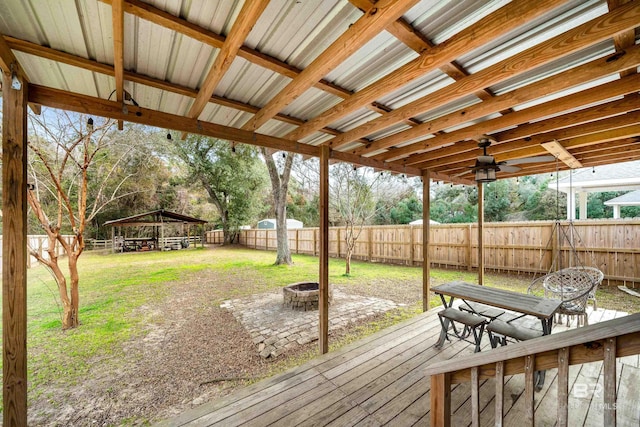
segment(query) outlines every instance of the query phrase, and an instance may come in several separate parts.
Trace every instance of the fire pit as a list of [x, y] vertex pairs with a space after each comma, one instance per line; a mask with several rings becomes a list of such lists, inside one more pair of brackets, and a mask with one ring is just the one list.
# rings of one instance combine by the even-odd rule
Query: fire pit
[[[284, 305], [290, 307], [294, 310], [304, 311], [317, 310], [319, 302], [319, 284], [316, 282], [299, 282], [287, 286], [283, 288], [283, 293]], [[329, 290], [329, 303], [332, 299], [332, 292]]]

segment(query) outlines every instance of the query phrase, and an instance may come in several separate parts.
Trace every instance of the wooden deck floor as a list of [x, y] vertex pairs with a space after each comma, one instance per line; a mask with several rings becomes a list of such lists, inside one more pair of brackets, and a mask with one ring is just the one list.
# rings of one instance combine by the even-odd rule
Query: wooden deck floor
[[[256, 426], [378, 426], [387, 425], [396, 426], [429, 425], [429, 397], [430, 379], [424, 376], [425, 367], [434, 362], [471, 354], [474, 346], [461, 341], [447, 342], [441, 350], [433, 349], [441, 325], [434, 310], [352, 344], [340, 350], [317, 358], [304, 365], [241, 390], [234, 394], [191, 410], [160, 425], [227, 426], [243, 425]], [[570, 384], [569, 419], [572, 426], [602, 426], [602, 362], [570, 367]], [[618, 426], [640, 426], [640, 374], [638, 355], [618, 360]], [[556, 370], [550, 370], [547, 374], [544, 388], [536, 394], [536, 425], [553, 426], [556, 422]], [[505, 426], [512, 426], [521, 423], [523, 411], [521, 396], [524, 390], [524, 376], [505, 377]], [[470, 425], [469, 386], [461, 383], [452, 390], [452, 426]], [[487, 380], [481, 387], [481, 425], [494, 425], [493, 380]], [[627, 314], [608, 310], [599, 310], [590, 314], [590, 324], [626, 315]], [[490, 350], [488, 339], [483, 338], [484, 351]], [[563, 325], [556, 325], [554, 333], [567, 328]]]

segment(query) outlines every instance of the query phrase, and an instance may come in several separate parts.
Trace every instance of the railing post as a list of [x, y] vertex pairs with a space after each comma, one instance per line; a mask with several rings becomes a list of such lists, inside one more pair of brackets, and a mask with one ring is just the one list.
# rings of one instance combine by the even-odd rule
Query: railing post
[[535, 378], [535, 357], [532, 355], [528, 355], [525, 359], [524, 376], [525, 374], [525, 390], [524, 395], [525, 415], [526, 425], [534, 426], [535, 424], [535, 386], [534, 382]]
[[479, 367], [475, 366], [476, 367], [471, 368], [471, 391], [472, 423], [472, 427], [479, 427], [480, 423], [479, 393]]
[[451, 402], [451, 390], [450, 373], [442, 373], [431, 376], [430, 403], [431, 401], [430, 416], [430, 425], [433, 427], [450, 427], [451, 415], [451, 410], [450, 406]]
[[503, 423], [504, 411], [504, 361], [500, 361], [496, 363], [495, 380], [496, 393], [495, 396], [495, 427], [502, 427]]
[[604, 424], [602, 425], [616, 427], [616, 399], [617, 401], [616, 388], [616, 337], [613, 337], [605, 340], [604, 347], [603, 373], [604, 377], [604, 394], [603, 398], [604, 410]]
[[565, 347], [558, 350], [558, 367], [557, 404], [557, 409], [558, 427], [568, 427], [568, 387], [569, 365], [569, 347]]

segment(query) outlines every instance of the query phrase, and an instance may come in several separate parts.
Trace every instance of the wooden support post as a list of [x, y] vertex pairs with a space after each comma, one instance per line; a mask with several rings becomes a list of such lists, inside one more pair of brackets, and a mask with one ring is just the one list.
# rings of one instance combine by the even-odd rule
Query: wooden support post
[[443, 373], [441, 374], [433, 375], [431, 378], [430, 401], [431, 405], [430, 410], [430, 425], [436, 427], [450, 427], [451, 423], [451, 390], [450, 373]]
[[337, 252], [336, 257], [339, 258], [341, 257], [341, 238], [340, 234], [341, 229], [338, 227], [337, 229], [336, 227], [337, 239]]
[[112, 226], [111, 228], [112, 246], [112, 253], [115, 253], [116, 249], [115, 251], [115, 226]]
[[27, 303], [26, 299], [27, 253], [27, 114], [28, 84], [17, 66], [17, 62], [13, 62], [17, 77], [21, 83], [21, 89], [13, 89], [12, 84], [12, 76], [8, 69], [2, 72], [3, 101], [2, 138], [3, 162], [2, 168], [3, 184], [2, 200], [3, 228], [2, 258], [3, 318], [3, 426], [27, 426]]
[[484, 241], [483, 237], [484, 215], [484, 186], [482, 182], [477, 183], [478, 195], [478, 281], [479, 285], [484, 285]]
[[321, 147], [320, 160], [320, 201], [319, 211], [320, 221], [319, 225], [320, 235], [319, 274], [319, 349], [321, 354], [328, 353], [328, 307], [329, 285], [328, 281], [329, 269], [328, 265], [329, 255], [329, 168], [330, 148], [325, 145]]
[[430, 231], [430, 171], [426, 170], [423, 175], [422, 179], [423, 183], [423, 224], [422, 228], [423, 232], [422, 241], [423, 267], [423, 311], [429, 310], [430, 302], [430, 258], [429, 253]]

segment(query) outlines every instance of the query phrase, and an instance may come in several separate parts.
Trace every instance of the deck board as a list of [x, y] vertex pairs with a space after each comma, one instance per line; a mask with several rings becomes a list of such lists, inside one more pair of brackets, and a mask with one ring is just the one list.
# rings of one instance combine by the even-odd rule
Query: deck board
[[[433, 348], [441, 328], [435, 309], [344, 347], [340, 350], [319, 357], [299, 367], [242, 389], [231, 395], [188, 411], [175, 418], [164, 421], [159, 425], [228, 426], [238, 425], [259, 426], [396, 426], [429, 425], [429, 399], [430, 379], [424, 375], [427, 367], [436, 362], [473, 354], [473, 345], [457, 340], [446, 342], [442, 349]], [[569, 372], [569, 415], [572, 425], [590, 425], [602, 419], [601, 399], [594, 398], [598, 384], [602, 382], [602, 361], [583, 365], [571, 366]], [[640, 418], [637, 403], [640, 374], [638, 355], [618, 359], [618, 395], [634, 404], [619, 407], [618, 415], [619, 425], [637, 425]], [[547, 371], [544, 388], [535, 394], [536, 425], [554, 425], [556, 421], [557, 369]], [[524, 375], [505, 376], [504, 397], [505, 425], [519, 425], [524, 415]], [[470, 425], [470, 385], [456, 384], [452, 390], [452, 425]], [[480, 426], [494, 425], [495, 382], [491, 379], [480, 381]], [[626, 315], [619, 312], [601, 309], [590, 313], [589, 325]], [[554, 333], [568, 329], [565, 323], [554, 326]], [[486, 336], [482, 344], [482, 351], [491, 351]], [[586, 387], [587, 392], [572, 392], [575, 387]]]

